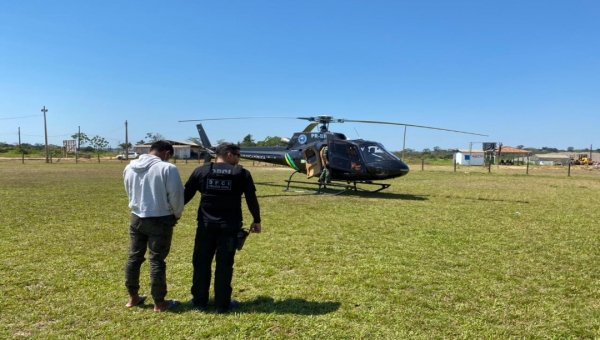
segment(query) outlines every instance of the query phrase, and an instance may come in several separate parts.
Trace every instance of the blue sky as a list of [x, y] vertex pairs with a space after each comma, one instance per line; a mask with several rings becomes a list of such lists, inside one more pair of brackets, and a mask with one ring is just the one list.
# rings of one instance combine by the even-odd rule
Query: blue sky
[[[408, 127], [406, 147], [418, 150], [426, 148], [468, 148], [471, 142], [499, 142], [511, 146], [573, 148], [600, 147], [600, 138], [595, 133], [600, 125], [600, 1], [169, 1], [15, 1], [0, 1], [0, 142], [18, 142], [17, 130], [21, 127], [22, 143], [44, 143], [43, 118], [40, 111], [46, 105], [49, 142], [59, 145], [80, 127], [88, 136], [101, 135], [113, 146], [124, 141], [126, 119], [129, 124], [129, 141], [140, 141], [150, 131], [178, 141], [197, 136], [194, 123], [178, 123], [188, 119], [258, 116], [299, 117], [330, 115], [336, 118], [388, 121], [430, 126], [488, 134], [484, 137]], [[268, 136], [289, 137], [306, 126], [307, 122], [292, 119], [208, 121], [204, 125], [211, 140], [241, 141], [248, 133], [259, 141]], [[331, 131], [343, 132], [349, 137], [380, 141], [390, 150], [401, 150], [403, 126], [345, 123], [330, 126]]]

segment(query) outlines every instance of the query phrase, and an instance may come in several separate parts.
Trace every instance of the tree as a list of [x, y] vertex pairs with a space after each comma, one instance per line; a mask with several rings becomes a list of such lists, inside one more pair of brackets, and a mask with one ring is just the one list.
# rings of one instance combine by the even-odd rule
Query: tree
[[[186, 140], [186, 141], [197, 144], [198, 145], [202, 145], [203, 147], [203, 145], [198, 137], [188, 137]], [[208, 147], [210, 147], [209, 145]]]
[[126, 143], [122, 143], [118, 145], [121, 149], [128, 151], [132, 146], [132, 144], [128, 142], [126, 145]]
[[523, 149], [525, 147], [523, 145], [519, 145], [515, 148], [519, 149]]
[[251, 147], [256, 146], [256, 144], [252, 138], [252, 136], [253, 135], [249, 134], [244, 137], [243, 141], [238, 144], [242, 147]]
[[164, 136], [159, 133], [147, 133], [145, 138], [148, 142], [152, 142], [153, 143], [165, 139]]
[[568, 153], [569, 152], [573, 152], [574, 151], [574, 147], [570, 146], [567, 148]]
[[108, 147], [108, 141], [107, 141], [102, 137], [96, 135], [90, 140], [90, 144], [96, 149], [98, 160], [99, 163], [100, 161], [99, 154], [101, 149], [106, 147], [107, 145]]
[[138, 145], [145, 144], [145, 142], [143, 139], [139, 141], [135, 144]]
[[281, 141], [281, 137], [276, 136], [270, 137], [272, 136], [268, 136], [262, 141], [256, 142], [256, 146], [285, 146], [288, 144], [286, 143]]
[[87, 143], [90, 142], [90, 138], [84, 133], [83, 132], [79, 133], [79, 132], [72, 135], [71, 134], [71, 138], [75, 139], [75, 140], [79, 139], [78, 146], [79, 147], [83, 146]]

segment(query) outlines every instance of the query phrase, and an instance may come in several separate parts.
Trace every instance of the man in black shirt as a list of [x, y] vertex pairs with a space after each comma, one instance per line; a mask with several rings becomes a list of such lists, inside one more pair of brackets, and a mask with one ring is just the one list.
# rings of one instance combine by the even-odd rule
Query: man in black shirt
[[256, 195], [256, 189], [250, 172], [239, 165], [240, 149], [237, 145], [230, 143], [221, 143], [215, 150], [217, 158], [216, 163], [209, 163], [195, 169], [186, 183], [184, 195], [186, 204], [192, 199], [198, 190], [201, 194], [201, 198], [197, 219], [198, 223], [193, 256], [193, 284], [191, 290], [193, 297], [190, 303], [199, 310], [206, 310], [209, 294], [212, 260], [216, 257], [215, 279], [214, 286], [216, 312], [224, 313], [237, 306], [237, 301], [231, 299], [232, 290], [231, 285], [238, 232], [242, 226], [241, 196], [244, 195], [249, 209], [253, 217], [253, 222], [250, 227], [250, 232], [261, 233], [260, 209]]

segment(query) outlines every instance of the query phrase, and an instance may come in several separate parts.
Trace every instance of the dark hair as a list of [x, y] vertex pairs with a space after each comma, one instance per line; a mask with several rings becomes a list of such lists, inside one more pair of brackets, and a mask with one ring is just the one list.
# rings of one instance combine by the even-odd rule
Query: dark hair
[[227, 155], [227, 153], [231, 152], [232, 153], [236, 153], [240, 151], [240, 147], [238, 145], [231, 143], [227, 142], [223, 142], [216, 147], [215, 152], [217, 156], [223, 157]]
[[174, 153], [174, 149], [171, 143], [168, 142], [163, 140], [160, 140], [153, 143], [150, 148], [150, 151], [154, 151], [155, 150], [160, 152], [163, 151], [170, 151], [172, 155]]

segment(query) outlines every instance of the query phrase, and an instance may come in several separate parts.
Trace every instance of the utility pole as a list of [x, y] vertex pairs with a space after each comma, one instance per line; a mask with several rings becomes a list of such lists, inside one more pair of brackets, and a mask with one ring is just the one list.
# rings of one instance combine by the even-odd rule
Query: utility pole
[[22, 154], [22, 164], [24, 164], [24, 154], [23, 150], [21, 146], [21, 141], [20, 126], [18, 129], [19, 148]]
[[76, 159], [76, 164], [78, 163], [78, 159], [80, 144], [80, 126], [78, 126], [77, 144], [76, 149], [76, 156], [75, 161]]
[[128, 123], [129, 122], [125, 121], [125, 155], [125, 159], [128, 160], [129, 151], [128, 134]]
[[49, 163], [49, 153], [48, 146], [47, 133], [46, 116], [46, 112], [49, 110], [47, 110], [44, 105], [42, 109], [41, 108], [41, 112], [43, 112], [44, 116], [44, 123], [45, 141], [45, 147], [46, 163]]

